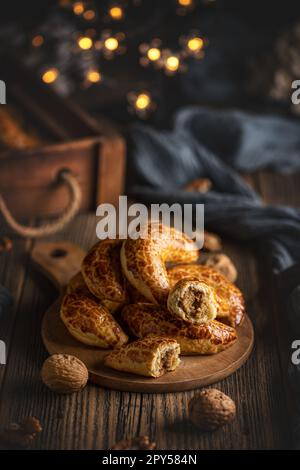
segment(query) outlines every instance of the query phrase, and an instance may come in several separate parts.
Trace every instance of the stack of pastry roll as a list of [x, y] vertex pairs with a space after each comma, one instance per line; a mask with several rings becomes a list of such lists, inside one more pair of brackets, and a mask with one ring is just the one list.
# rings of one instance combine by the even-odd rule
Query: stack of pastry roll
[[[244, 303], [242, 293], [227, 278], [213, 268], [193, 263], [198, 259], [199, 252], [193, 241], [184, 234], [160, 224], [152, 224], [147, 227], [149, 237], [122, 240], [107, 240], [99, 242], [91, 249], [83, 261], [81, 271], [71, 280], [61, 307], [61, 317], [69, 332], [78, 340], [86, 344], [113, 350], [105, 358], [106, 365], [117, 370], [146, 376], [157, 377], [176, 368], [179, 363], [179, 354], [188, 355], [215, 354], [233, 345], [237, 338], [236, 328], [242, 321], [244, 314]], [[176, 263], [173, 267], [167, 269], [166, 262]]]

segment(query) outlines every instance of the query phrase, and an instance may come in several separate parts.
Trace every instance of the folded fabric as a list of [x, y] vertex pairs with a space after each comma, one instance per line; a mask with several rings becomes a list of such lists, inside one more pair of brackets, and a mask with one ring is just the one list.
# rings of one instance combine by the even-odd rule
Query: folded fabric
[[[173, 131], [158, 131], [140, 124], [132, 127], [131, 134], [134, 145], [128, 164], [127, 192], [137, 199], [146, 203], [205, 203], [205, 223], [208, 228], [235, 238], [252, 241], [260, 241], [271, 263], [273, 272], [277, 274], [300, 261], [300, 247], [298, 242], [300, 234], [300, 210], [282, 206], [264, 206], [257, 195], [239, 175], [237, 171], [247, 172], [267, 167], [279, 171], [283, 171], [300, 169], [300, 121], [274, 116], [257, 116], [238, 111], [219, 111], [202, 108], [187, 108], [177, 114]], [[198, 177], [209, 177], [213, 183], [213, 190], [206, 193], [187, 192], [183, 188], [185, 184]]]

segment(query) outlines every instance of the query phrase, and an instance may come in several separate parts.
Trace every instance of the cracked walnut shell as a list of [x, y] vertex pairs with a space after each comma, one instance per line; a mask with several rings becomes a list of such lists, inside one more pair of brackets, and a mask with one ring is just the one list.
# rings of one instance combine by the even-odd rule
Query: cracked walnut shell
[[58, 393], [71, 393], [76, 392], [84, 388], [88, 379], [88, 371], [84, 363], [74, 356], [63, 354], [54, 354], [47, 359], [44, 363], [41, 372], [41, 378], [45, 385], [51, 390]]
[[228, 396], [219, 390], [215, 389], [202, 389], [199, 394], [195, 395], [189, 404], [189, 417], [193, 424], [203, 431], [212, 431], [232, 421], [236, 415], [236, 407], [234, 401]]

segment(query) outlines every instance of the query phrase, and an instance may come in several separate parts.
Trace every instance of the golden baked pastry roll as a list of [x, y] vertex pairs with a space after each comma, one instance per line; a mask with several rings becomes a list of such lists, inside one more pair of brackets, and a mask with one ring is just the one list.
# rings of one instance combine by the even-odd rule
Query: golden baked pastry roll
[[96, 298], [89, 290], [85, 282], [81, 272], [79, 272], [73, 276], [69, 282], [67, 286], [67, 293], [75, 293], [83, 295], [89, 297], [93, 298], [95, 300]]
[[197, 264], [192, 265], [180, 265], [168, 269], [169, 280], [171, 286], [174, 286], [179, 280], [192, 277], [201, 280], [214, 289], [218, 306], [216, 319], [222, 322], [234, 327], [240, 324], [244, 318], [245, 310], [245, 305], [243, 296], [240, 290], [223, 275], [214, 269], [209, 267]]
[[81, 342], [88, 345], [95, 346], [106, 349], [115, 348], [127, 343], [128, 337], [114, 318], [106, 308], [89, 297], [74, 292], [65, 295], [63, 299], [60, 311], [60, 315], [63, 322], [71, 335]]
[[81, 270], [85, 283], [92, 294], [100, 300], [102, 304], [106, 306], [113, 313], [129, 301], [127, 292], [125, 286], [125, 280], [123, 276], [120, 261], [120, 251], [122, 240], [112, 240], [108, 239], [99, 242], [93, 246], [84, 259], [82, 265]]
[[197, 324], [202, 323], [206, 323], [216, 318], [218, 305], [215, 294], [213, 289], [203, 281], [192, 278], [186, 278], [178, 281], [170, 290], [167, 303], [168, 311], [176, 318], [181, 319], [189, 323], [193, 323]]
[[132, 335], [138, 338], [142, 338], [150, 336], [164, 336], [176, 340], [180, 346], [181, 354], [186, 355], [215, 354], [233, 345], [237, 338], [237, 334], [235, 329], [229, 326], [214, 320], [208, 323], [196, 325], [187, 323], [182, 320], [177, 320], [163, 307], [151, 304], [142, 303], [126, 305], [123, 310], [121, 316], [125, 326]]
[[151, 337], [133, 342], [113, 351], [105, 357], [104, 364], [114, 369], [139, 375], [150, 377], [159, 377], [168, 372], [175, 370], [180, 362], [179, 356], [180, 352], [180, 347], [176, 340], [160, 337]]
[[194, 242], [184, 234], [172, 228], [156, 223], [148, 224], [147, 231], [147, 237], [135, 239], [130, 238], [124, 241], [121, 251], [121, 260], [123, 271], [127, 279], [132, 286], [149, 301], [155, 304], [166, 304], [170, 287], [168, 276], [165, 265], [166, 262], [191, 262], [197, 260], [199, 252]]

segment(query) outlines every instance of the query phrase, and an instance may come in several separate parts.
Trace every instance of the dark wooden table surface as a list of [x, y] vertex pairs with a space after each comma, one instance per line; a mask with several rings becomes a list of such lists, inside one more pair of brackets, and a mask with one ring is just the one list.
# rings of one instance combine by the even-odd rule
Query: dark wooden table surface
[[[283, 358], [286, 354], [283, 330], [285, 320], [284, 313], [279, 311], [270, 279], [252, 248], [229, 241], [225, 242], [225, 251], [232, 257], [238, 268], [239, 274], [238, 284], [245, 294], [248, 312], [254, 324], [256, 336], [255, 347], [251, 357], [241, 369], [215, 386], [232, 396], [237, 404], [237, 418], [232, 424], [211, 434], [202, 434], [190, 424], [187, 418], [188, 403], [197, 391], [172, 394], [154, 394], [126, 393], [108, 390], [89, 384], [82, 393], [65, 396], [52, 393], [45, 388], [40, 380], [40, 368], [47, 355], [41, 340], [40, 330], [43, 314], [57, 296], [55, 289], [32, 264], [30, 255], [34, 242], [14, 238], [13, 250], [8, 253], [0, 253], [0, 283], [7, 287], [14, 296], [15, 304], [13, 311], [4, 315], [0, 323], [0, 339], [5, 341], [7, 348], [7, 364], [0, 366], [0, 422], [1, 428], [11, 422], [18, 422], [23, 416], [32, 415], [40, 419], [44, 429], [34, 446], [39, 449], [107, 449], [122, 438], [145, 434], [155, 440], [159, 449], [232, 449], [291, 448], [293, 438], [290, 423], [290, 406]], [[287, 177], [262, 173], [250, 179], [267, 203], [282, 203], [300, 207], [300, 174]], [[92, 214], [78, 216], [66, 230], [51, 239], [72, 241], [87, 249], [95, 240], [96, 217]], [[0, 235], [10, 234], [1, 220]]]

